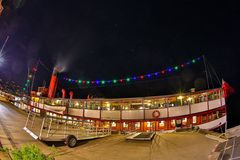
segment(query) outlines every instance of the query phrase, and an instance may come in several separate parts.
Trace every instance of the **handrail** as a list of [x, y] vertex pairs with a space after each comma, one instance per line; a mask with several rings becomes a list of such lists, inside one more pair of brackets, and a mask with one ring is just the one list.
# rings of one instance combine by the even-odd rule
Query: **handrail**
[[[216, 108], [222, 107], [222, 98], [218, 98], [220, 99], [216, 99], [193, 104], [189, 104], [184, 106], [172, 107], [163, 108], [151, 109], [129, 110], [103, 110], [79, 109], [79, 112], [73, 111], [72, 110], [70, 115], [69, 112], [64, 114], [63, 115], [67, 116], [85, 118], [90, 118], [102, 120], [122, 120], [137, 119], [141, 120], [150, 119], [157, 119], [148, 115], [150, 113], [149, 112], [157, 110], [161, 111], [165, 113], [165, 111], [167, 115], [163, 116], [161, 114], [159, 118], [166, 118], [182, 116], [200, 113], [200, 112], [204, 112], [210, 110], [212, 110]], [[125, 113], [128, 112], [134, 112], [132, 111], [136, 112], [135, 118], [123, 118]], [[205, 110], [203, 106], [198, 106], [199, 109], [195, 108], [195, 106], [193, 105], [198, 104], [204, 103], [208, 102], [205, 107]], [[145, 116], [143, 117], [136, 117], [138, 111], [144, 114]], [[209, 104], [214, 105], [210, 103], [212, 102], [216, 103], [216, 107], [211, 107], [209, 110]], [[36, 108], [40, 107], [38, 103], [33, 103], [34, 107]], [[181, 110], [181, 108], [185, 110], [185, 113], [183, 114], [179, 113], [179, 110]], [[108, 114], [112, 112], [118, 113], [120, 114], [114, 114], [111, 116], [105, 114], [109, 113]], [[92, 117], [91, 115], [94, 114], [94, 111], [97, 111], [95, 116]], [[87, 113], [87, 111], [92, 111], [89, 116]], [[50, 112], [58, 114], [57, 112], [54, 112], [51, 110], [48, 111]], [[38, 108], [40, 109], [45, 109], [47, 112], [48, 110], [44, 107], [43, 108]], [[72, 107], [67, 109], [69, 110], [68, 111], [72, 108], [73, 109], [77, 109]], [[177, 115], [173, 112], [177, 111]], [[81, 114], [80, 112], [81, 115], [78, 115], [80, 110]], [[146, 114], [147, 116], [149, 118], [146, 118]], [[73, 113], [76, 112], [76, 114]], [[185, 108], [187, 107], [188, 109]], [[106, 115], [107, 117], [104, 116]], [[188, 114], [187, 112], [188, 110]]]

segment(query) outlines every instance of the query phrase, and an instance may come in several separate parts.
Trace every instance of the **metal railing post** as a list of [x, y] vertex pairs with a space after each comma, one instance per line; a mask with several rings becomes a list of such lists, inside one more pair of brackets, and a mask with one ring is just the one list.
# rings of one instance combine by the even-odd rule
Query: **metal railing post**
[[31, 111], [30, 111], [28, 115], [27, 120], [25, 126], [26, 128], [30, 117]]
[[43, 119], [42, 125], [40, 130], [39, 139], [41, 140], [42, 133], [45, 121], [45, 116]]
[[49, 137], [49, 133], [51, 128], [52, 123], [52, 119], [51, 117], [50, 123], [48, 128], [47, 137]]

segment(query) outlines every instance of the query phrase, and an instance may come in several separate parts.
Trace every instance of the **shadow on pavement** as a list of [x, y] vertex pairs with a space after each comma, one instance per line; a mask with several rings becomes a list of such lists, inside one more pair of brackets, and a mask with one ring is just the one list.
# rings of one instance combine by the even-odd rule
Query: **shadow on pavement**
[[[66, 146], [66, 145], [64, 141], [41, 141], [44, 143], [49, 146], [53, 146], [54, 144], [55, 147], [59, 147]], [[86, 144], [90, 141], [92, 140], [80, 140], [79, 142], [78, 140], [76, 147]]]

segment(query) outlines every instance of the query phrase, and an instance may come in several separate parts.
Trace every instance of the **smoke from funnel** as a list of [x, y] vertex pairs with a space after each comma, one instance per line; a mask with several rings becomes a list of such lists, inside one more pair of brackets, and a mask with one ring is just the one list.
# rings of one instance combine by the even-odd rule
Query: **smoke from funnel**
[[72, 60], [72, 56], [70, 55], [65, 55], [59, 54], [57, 55], [57, 59], [56, 63], [55, 68], [58, 68], [58, 71], [59, 73], [67, 71], [69, 68], [69, 66]]

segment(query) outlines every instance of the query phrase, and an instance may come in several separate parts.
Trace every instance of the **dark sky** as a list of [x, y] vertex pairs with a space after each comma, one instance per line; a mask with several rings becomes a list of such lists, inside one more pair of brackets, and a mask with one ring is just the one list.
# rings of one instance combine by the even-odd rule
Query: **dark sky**
[[[11, 36], [5, 49], [7, 61], [2, 69], [3, 74], [14, 80], [19, 81], [22, 85], [26, 78], [27, 64], [33, 64], [39, 57], [51, 70], [55, 64], [59, 62], [67, 66], [66, 74], [70, 77], [74, 78], [93, 79], [111, 79], [134, 74], [152, 72], [173, 64], [177, 64], [198, 56], [204, 54], [221, 78], [223, 78], [233, 86], [239, 87], [238, 68], [238, 55], [240, 50], [239, 39], [240, 35], [239, 8], [236, 1], [230, 1], [223, 3], [216, 1], [205, 3], [201, 1], [182, 0], [176, 1], [103, 1], [84, 1], [74, 0], [70, 1], [28, 0], [23, 7], [10, 11], [2, 16], [0, 20], [0, 44], [3, 44], [6, 35]], [[43, 70], [38, 79], [41, 83], [44, 79], [49, 82], [49, 72]]]
[[[132, 75], [157, 71], [167, 66], [180, 63], [203, 54], [205, 55], [209, 63], [214, 67], [220, 78], [224, 78], [228, 82], [236, 89], [234, 104], [239, 107], [237, 99], [239, 88], [239, 79], [240, 28], [240, 8], [236, 1], [230, 0], [223, 3], [219, 1], [210, 1], [206, 2], [193, 0], [161, 1], [136, 1], [132, 0], [128, 1], [89, 1], [73, 0], [69, 1], [53, 0], [27, 0], [22, 7], [15, 9], [11, 0], [5, 1], [4, 4], [6, 4], [4, 13], [0, 18], [0, 45], [2, 45], [7, 35], [11, 36], [5, 48], [5, 54], [6, 62], [0, 67], [1, 75], [18, 82], [23, 85], [26, 80], [27, 66], [35, 63], [40, 58], [50, 70], [58, 63], [65, 64], [67, 71], [64, 73], [71, 78], [94, 79], [111, 79], [124, 77]], [[112, 94], [116, 97], [152, 95], [161, 94], [166, 86], [162, 79], [154, 82], [140, 83], [106, 89], [96, 88], [78, 90], [77, 92], [89, 93], [107, 97]], [[176, 93], [180, 86], [181, 90], [185, 91], [194, 86], [195, 82], [204, 79], [203, 71], [205, 67], [197, 65], [196, 70], [192, 68], [186, 71], [186, 75], [193, 75], [191, 82], [179, 80], [178, 77], [184, 75], [185, 73], [180, 73], [172, 77], [172, 82], [168, 84], [172, 92]], [[43, 80], [49, 81], [51, 73], [40, 66], [36, 79], [36, 84], [41, 84]], [[117, 94], [115, 89], [119, 89], [119, 94]]]

